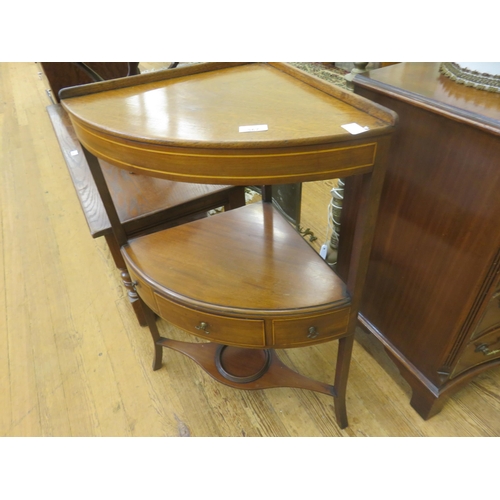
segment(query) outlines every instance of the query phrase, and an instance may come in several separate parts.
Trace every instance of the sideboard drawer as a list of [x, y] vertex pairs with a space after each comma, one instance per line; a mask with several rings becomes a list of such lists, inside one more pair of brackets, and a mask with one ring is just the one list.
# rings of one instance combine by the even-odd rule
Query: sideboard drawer
[[280, 348], [296, 347], [315, 344], [334, 339], [340, 337], [346, 333], [349, 319], [350, 308], [346, 308], [341, 310], [319, 315], [316, 315], [294, 319], [277, 320], [273, 321], [273, 347]]
[[484, 333], [493, 328], [497, 326], [500, 327], [500, 291], [497, 291], [490, 300], [484, 313], [478, 325], [471, 338], [471, 339], [475, 339], [479, 337]]
[[218, 343], [229, 345], [235, 345], [249, 347], [265, 347], [265, 335], [264, 322], [260, 320], [252, 320], [236, 318], [223, 317], [188, 308], [173, 302], [155, 293], [156, 301], [158, 305], [159, 315], [178, 327], [190, 333], [202, 338]]
[[500, 358], [500, 328], [498, 328], [469, 343], [459, 360], [452, 374], [452, 377], [482, 363], [495, 359]]

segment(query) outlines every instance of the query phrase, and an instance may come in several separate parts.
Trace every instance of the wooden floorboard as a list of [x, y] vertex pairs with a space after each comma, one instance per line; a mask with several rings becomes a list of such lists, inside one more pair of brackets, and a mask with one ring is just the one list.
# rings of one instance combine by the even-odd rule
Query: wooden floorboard
[[[187, 436], [324, 437], [349, 436], [500, 436], [500, 369], [484, 373], [448, 401], [440, 414], [424, 422], [409, 405], [410, 389], [389, 360], [366, 334], [359, 332], [354, 349], [347, 403], [350, 426], [340, 431], [333, 415], [333, 402], [328, 396], [295, 389], [273, 389], [266, 391], [240, 391], [218, 384], [187, 358], [178, 353], [165, 350], [163, 367], [156, 372], [151, 369], [153, 351], [148, 329], [138, 326], [104, 240], [90, 237], [45, 108], [51, 103], [46, 92], [48, 86], [37, 63], [0, 63], [0, 125], [2, 141], [0, 155], [0, 436]], [[310, 243], [317, 248], [327, 239], [328, 205], [332, 183], [320, 182], [304, 185], [301, 227], [310, 229], [318, 239]], [[282, 359], [301, 372], [331, 383], [337, 349], [335, 342], [308, 348], [282, 351]], [[161, 333], [185, 340], [187, 335], [162, 321], [158, 322]]]

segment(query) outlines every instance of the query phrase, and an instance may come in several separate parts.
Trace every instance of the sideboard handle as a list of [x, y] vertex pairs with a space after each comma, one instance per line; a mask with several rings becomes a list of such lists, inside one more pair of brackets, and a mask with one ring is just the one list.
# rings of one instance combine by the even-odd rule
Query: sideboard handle
[[475, 350], [475, 352], [481, 352], [486, 356], [488, 356], [496, 354], [500, 352], [500, 349], [498, 349], [491, 351], [490, 352], [488, 344], [483, 343], [483, 344], [478, 345]]

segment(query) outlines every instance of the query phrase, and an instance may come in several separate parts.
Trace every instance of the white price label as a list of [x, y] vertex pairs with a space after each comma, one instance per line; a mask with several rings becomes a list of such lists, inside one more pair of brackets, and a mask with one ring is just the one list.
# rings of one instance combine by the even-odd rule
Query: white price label
[[267, 131], [268, 129], [268, 125], [264, 124], [260, 125], [256, 125], [240, 126], [239, 128], [239, 132], [252, 132]]
[[349, 123], [351, 124], [347, 124], [340, 126], [349, 132], [350, 134], [355, 135], [362, 133], [370, 129], [368, 128], [370, 127], [363, 127], [360, 125], [356, 123]]

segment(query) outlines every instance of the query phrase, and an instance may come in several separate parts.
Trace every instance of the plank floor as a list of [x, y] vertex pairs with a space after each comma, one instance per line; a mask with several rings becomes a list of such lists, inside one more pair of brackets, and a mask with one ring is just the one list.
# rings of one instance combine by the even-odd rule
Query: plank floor
[[[0, 127], [2, 140], [0, 155], [0, 437], [69, 436], [228, 436], [282, 437], [391, 436], [500, 436], [500, 368], [480, 375], [448, 401], [442, 412], [426, 422], [409, 406], [410, 389], [380, 348], [361, 331], [355, 344], [348, 389], [349, 427], [341, 431], [335, 423], [332, 401], [327, 396], [297, 389], [274, 389], [266, 391], [240, 391], [218, 384], [187, 358], [173, 351], [165, 351], [163, 369], [151, 371], [152, 349], [149, 331], [138, 326], [104, 239], [91, 239], [45, 107], [51, 103], [46, 91], [48, 85], [37, 63], [0, 63]], [[280, 351], [283, 361], [305, 374], [331, 382], [337, 346], [334, 342], [310, 348]], [[306, 183], [303, 195], [302, 227], [311, 229], [318, 239], [312, 244], [320, 245], [325, 241], [331, 182]], [[175, 338], [187, 338], [185, 334], [160, 320], [160, 333]]]

